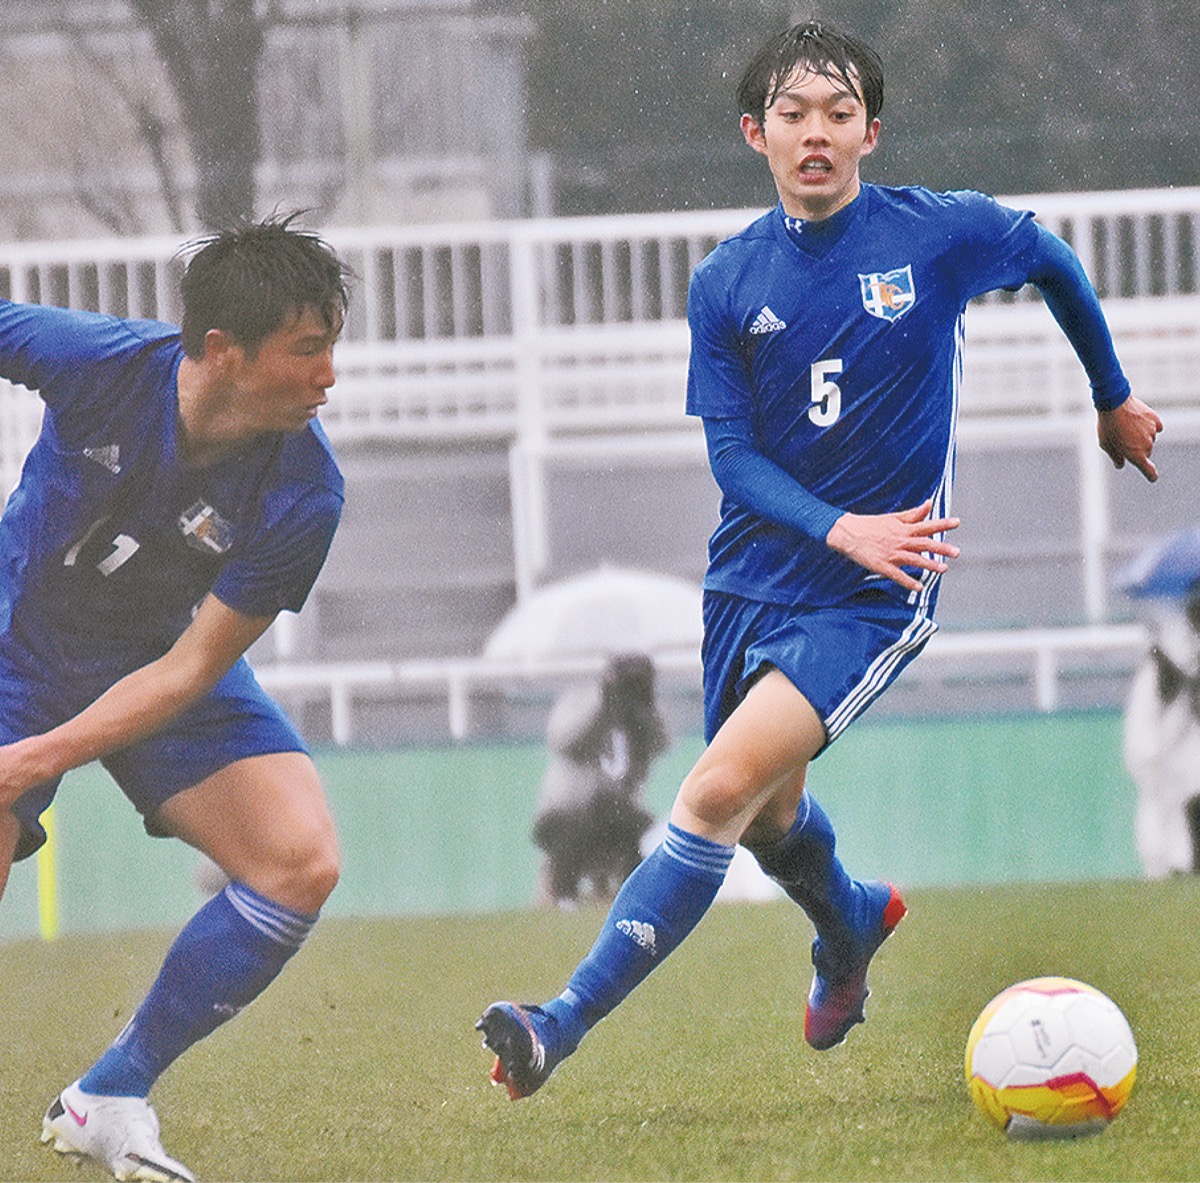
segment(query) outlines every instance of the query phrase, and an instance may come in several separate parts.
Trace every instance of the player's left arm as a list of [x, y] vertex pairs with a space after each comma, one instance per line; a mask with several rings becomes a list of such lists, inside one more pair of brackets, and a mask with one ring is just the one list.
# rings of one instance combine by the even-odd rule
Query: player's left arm
[[1061, 238], [1038, 226], [1029, 281], [1037, 286], [1053, 316], [1063, 330], [1088, 374], [1098, 418], [1099, 443], [1118, 469], [1129, 461], [1151, 481], [1157, 480], [1157, 469], [1151, 459], [1154, 440], [1163, 427], [1161, 417], [1133, 394], [1118, 359], [1100, 301], [1077, 256]]
[[49, 731], [0, 747], [0, 809], [7, 808], [33, 786], [153, 734], [203, 698], [272, 622], [274, 616], [248, 616], [234, 610], [210, 593], [202, 602], [188, 628], [163, 656], [129, 673], [77, 715]]

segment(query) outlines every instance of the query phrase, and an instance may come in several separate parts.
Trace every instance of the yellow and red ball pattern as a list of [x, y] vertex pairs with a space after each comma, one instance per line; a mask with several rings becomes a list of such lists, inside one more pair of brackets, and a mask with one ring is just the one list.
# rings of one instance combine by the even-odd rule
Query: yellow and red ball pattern
[[1112, 1000], [1094, 987], [1069, 978], [1043, 977], [1018, 983], [1001, 992], [987, 1004], [972, 1027], [967, 1040], [965, 1070], [972, 1099], [987, 1118], [1014, 1138], [1073, 1136], [1104, 1130], [1126, 1103], [1136, 1080], [1137, 1051], [1134, 1037], [1125, 1016]]

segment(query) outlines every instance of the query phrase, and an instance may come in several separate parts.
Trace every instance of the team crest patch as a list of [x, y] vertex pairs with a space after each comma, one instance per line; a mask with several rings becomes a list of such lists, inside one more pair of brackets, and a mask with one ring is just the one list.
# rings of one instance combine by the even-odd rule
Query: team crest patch
[[892, 321], [898, 319], [915, 304], [916, 297], [911, 265], [885, 273], [859, 274], [863, 305], [867, 312], [882, 319]]
[[178, 518], [179, 527], [188, 545], [209, 554], [224, 554], [232, 544], [233, 529], [231, 524], [219, 515], [215, 509], [200, 499]]

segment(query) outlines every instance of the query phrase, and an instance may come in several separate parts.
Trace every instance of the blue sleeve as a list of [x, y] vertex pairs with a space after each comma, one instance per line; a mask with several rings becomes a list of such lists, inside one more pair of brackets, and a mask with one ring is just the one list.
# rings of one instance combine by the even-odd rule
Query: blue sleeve
[[824, 541], [833, 525], [845, 512], [821, 500], [760, 452], [755, 445], [753, 427], [748, 416], [726, 417], [704, 416], [703, 421], [709, 460], [715, 480], [726, 496], [764, 518], [817, 541]]
[[1111, 410], [1121, 405], [1131, 393], [1130, 385], [1123, 372], [1096, 292], [1074, 251], [1059, 237], [1039, 225], [1036, 246], [1030, 262], [1029, 281], [1039, 289], [1047, 306], [1073, 347], [1088, 376], [1096, 409], [1102, 411]]
[[[687, 310], [690, 340], [686, 409], [690, 415], [742, 416], [750, 414], [750, 402], [748, 362], [742, 350], [728, 310], [715, 305], [707, 290], [708, 267], [703, 261], [696, 270], [689, 286]], [[715, 300], [719, 301], [725, 290], [720, 286]]]
[[221, 570], [212, 592], [229, 607], [250, 616], [271, 616], [283, 610], [300, 611], [324, 563], [340, 517], [343, 499], [335, 491], [317, 486], [297, 499], [285, 488], [266, 499], [259, 527]]
[[[84, 364], [105, 348], [112, 345], [112, 335], [121, 332], [116, 321], [100, 322], [70, 310], [0, 301], [0, 376], [34, 391], [54, 389], [60, 380], [68, 380]], [[98, 340], [97, 329], [104, 333], [106, 339]]]
[[994, 290], [1017, 290], [1029, 282], [1031, 260], [1036, 253], [1039, 228], [1031, 211], [1011, 208], [978, 191], [964, 190], [932, 197], [941, 205], [941, 216], [946, 218], [948, 244], [945, 258], [964, 304], [973, 298]]
[[1031, 212], [1011, 209], [984, 195], [969, 190], [946, 196], [960, 220], [957, 247], [948, 255], [955, 270], [965, 278], [964, 300], [998, 288], [1014, 290], [1030, 282], [1039, 289], [1050, 311], [1068, 339], [1083, 366], [1091, 384], [1093, 402], [1098, 410], [1111, 410], [1125, 401], [1131, 391], [1113, 347], [1111, 336], [1096, 293], [1075, 253], [1063, 240], [1035, 222]]
[[129, 356], [179, 334], [177, 328], [159, 322], [126, 320], [103, 314], [0, 300], [0, 377], [38, 392], [47, 404], [56, 408], [83, 402], [103, 402], [111, 378], [121, 370]]

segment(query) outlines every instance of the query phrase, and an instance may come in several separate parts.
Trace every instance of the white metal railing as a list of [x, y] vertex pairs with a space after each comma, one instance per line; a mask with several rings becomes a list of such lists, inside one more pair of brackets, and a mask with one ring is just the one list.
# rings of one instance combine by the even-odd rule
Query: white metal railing
[[[935, 634], [919, 660], [927, 667], [931, 661], [941, 663], [960, 662], [965, 658], [1009, 656], [1032, 661], [1033, 702], [1039, 711], [1055, 711], [1061, 703], [1061, 677], [1063, 666], [1068, 659], [1097, 655], [1118, 656], [1133, 663], [1144, 654], [1149, 643], [1149, 633], [1140, 623], [1052, 629], [1029, 629]], [[916, 676], [920, 677], [920, 667], [910, 668]]]
[[[432, 690], [446, 694], [448, 730], [455, 740], [467, 739], [471, 732], [471, 696], [485, 688], [548, 685], [565, 677], [598, 676], [606, 665], [604, 657], [582, 659], [499, 661], [477, 658], [462, 658], [433, 661], [370, 662], [257, 665], [255, 673], [263, 687], [273, 694], [313, 692], [328, 698], [332, 737], [339, 746], [353, 742], [355, 699], [379, 690], [410, 691]], [[666, 652], [654, 654], [657, 668], [662, 672], [699, 674], [699, 653]]]
[[1157, 297], [1197, 293], [1200, 273], [1200, 187], [1181, 187], [1155, 190], [1138, 189], [1024, 196], [1003, 199], [1007, 205], [1033, 210], [1043, 224], [1070, 242], [1103, 298]]
[[[255, 673], [266, 690], [278, 694], [318, 694], [328, 701], [332, 739], [342, 747], [355, 741], [355, 702], [381, 690], [402, 693], [433, 690], [446, 696], [448, 733], [458, 742], [471, 737], [471, 702], [473, 694], [484, 689], [551, 686], [565, 677], [600, 676], [606, 659], [599, 657], [589, 659], [505, 661], [469, 658], [428, 661], [258, 665]], [[1026, 664], [1030, 686], [1030, 705], [1045, 713], [1057, 709], [1061, 701], [1061, 675], [1067, 662], [1085, 657], [1121, 658], [1131, 666], [1146, 650], [1149, 634], [1139, 623], [1057, 629], [1033, 629], [935, 635], [920, 658], [901, 678], [926, 679], [939, 677], [946, 663], [960, 665], [964, 659], [987, 657], [1015, 658]], [[693, 675], [698, 688], [700, 669], [698, 652], [667, 652], [654, 655], [661, 672]]]
[[[760, 211], [734, 210], [331, 230], [328, 236], [358, 274], [344, 343], [338, 349], [339, 384], [322, 418], [334, 438], [487, 434], [492, 436], [679, 425], [687, 353], [686, 292], [692, 268], [718, 240], [744, 225]], [[1027, 196], [1008, 200], [1035, 209], [1046, 224], [1072, 241], [1100, 290], [1132, 378], [1164, 405], [1194, 400], [1192, 381], [1200, 349], [1200, 188]], [[0, 245], [0, 296], [177, 321], [180, 244], [175, 239], [152, 239]], [[970, 314], [962, 414], [1056, 414], [1086, 408], [1086, 388], [1074, 357], [1031, 290], [990, 295]]]
[[[361, 341], [412, 341], [519, 335], [521, 329], [657, 323], [683, 319], [690, 270], [719, 239], [746, 225], [760, 210], [725, 210], [330, 230], [327, 237], [351, 263], [360, 281], [346, 339]], [[1071, 242], [1104, 298], [1170, 297], [1200, 292], [1200, 187], [1005, 197], [1008, 204], [1035, 209], [1041, 221]], [[180, 241], [161, 238], [0, 244], [0, 293], [15, 299], [65, 303], [133, 316], [176, 319]], [[994, 302], [1032, 299], [1027, 291], [1015, 297], [996, 293]]]

